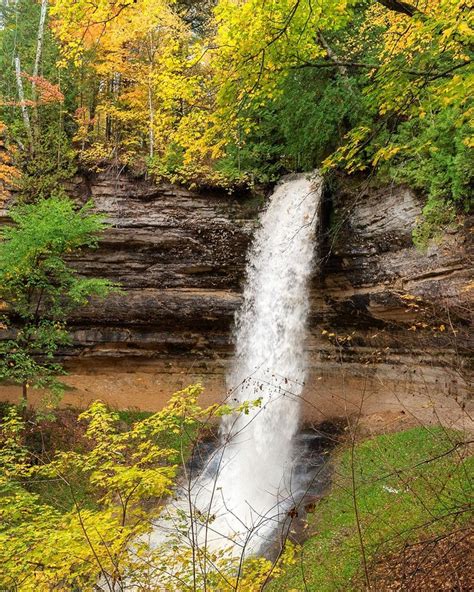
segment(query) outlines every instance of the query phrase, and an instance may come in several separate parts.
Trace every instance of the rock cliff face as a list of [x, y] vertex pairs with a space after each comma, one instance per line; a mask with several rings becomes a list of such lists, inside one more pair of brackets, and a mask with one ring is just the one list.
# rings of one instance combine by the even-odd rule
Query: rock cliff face
[[[419, 199], [405, 187], [390, 187], [374, 190], [361, 185], [327, 191], [320, 240], [320, 261], [311, 287], [312, 307], [307, 345], [309, 373], [305, 394], [305, 416], [312, 419], [358, 414], [382, 420], [404, 416], [425, 422], [442, 414], [444, 422], [460, 424], [465, 420], [469, 351], [468, 337], [470, 268], [468, 254], [469, 223], [450, 232], [441, 244], [431, 246], [426, 254], [414, 249], [410, 236], [421, 210]], [[74, 348], [65, 353], [70, 371], [71, 401], [77, 402], [102, 397], [122, 406], [157, 408], [172, 391], [198, 380], [204, 384], [208, 401], [225, 397], [225, 370], [232, 352], [232, 324], [245, 275], [246, 253], [262, 203], [254, 197], [209, 193], [196, 194], [173, 186], [155, 186], [139, 180], [102, 174], [79, 180], [70, 189], [80, 201], [93, 197], [98, 209], [106, 214], [111, 225], [97, 251], [84, 253], [74, 261], [80, 273], [100, 275], [120, 282], [123, 292], [86, 308], [73, 319]]]
[[97, 251], [90, 251], [75, 259], [75, 264], [80, 272], [109, 278], [119, 283], [124, 293], [111, 296], [105, 303], [96, 303], [80, 312], [74, 319], [76, 344], [81, 348], [81, 355], [89, 357], [121, 357], [125, 354], [141, 358], [155, 359], [194, 355], [208, 357], [216, 353], [226, 354], [230, 349], [230, 331], [233, 315], [240, 299], [239, 294], [245, 270], [246, 251], [256, 222], [258, 203], [225, 195], [197, 194], [171, 186], [155, 186], [125, 178], [114, 180], [106, 176], [96, 178], [73, 188], [80, 199], [93, 198], [98, 210], [105, 213], [111, 225]]
[[412, 191], [402, 187], [389, 187], [373, 190], [363, 184], [347, 189], [340, 188], [332, 194], [332, 224], [325, 242], [320, 276], [314, 280], [310, 347], [312, 364], [310, 392], [325, 392], [321, 398], [316, 397], [319, 412], [331, 413], [334, 409], [376, 417], [387, 412], [415, 421], [443, 420], [465, 426], [465, 406], [469, 404], [468, 382], [471, 375], [472, 345], [469, 334], [470, 313], [472, 298], [472, 270], [469, 253], [472, 220], [464, 220], [463, 225], [448, 231], [441, 243], [431, 245], [425, 254], [412, 245], [412, 231], [421, 212], [421, 204]]

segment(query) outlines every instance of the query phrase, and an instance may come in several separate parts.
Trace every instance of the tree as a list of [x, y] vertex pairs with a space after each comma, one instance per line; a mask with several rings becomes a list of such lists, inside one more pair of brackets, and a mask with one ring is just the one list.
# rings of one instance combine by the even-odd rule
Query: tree
[[56, 377], [63, 372], [61, 365], [56, 362], [54, 357], [60, 347], [67, 345], [70, 341], [67, 325], [68, 317], [73, 310], [87, 303], [91, 296], [105, 297], [115, 286], [110, 282], [102, 279], [80, 277], [68, 259], [81, 249], [96, 247], [100, 233], [105, 227], [102, 217], [92, 212], [92, 202], [78, 209], [71, 200], [62, 196], [54, 196], [47, 200], [42, 200], [35, 204], [17, 205], [9, 212], [14, 225], [3, 229], [0, 235], [0, 299], [6, 312], [2, 324], [6, 339], [0, 342], [0, 380], [9, 380], [22, 386], [22, 402], [26, 403], [29, 387], [48, 389], [53, 395], [59, 395], [64, 387]]
[[[473, 14], [462, 0], [427, 0], [423, 6], [400, 0], [330, 0], [320, 4], [303, 0], [217, 0], [118, 0], [63, 0], [30, 2], [19, 0], [3, 8], [5, 26], [0, 32], [4, 50], [0, 63], [6, 73], [0, 87], [7, 109], [4, 119], [20, 147], [35, 144], [36, 157], [21, 164], [37, 182], [28, 184], [29, 195], [49, 195], [52, 182], [39, 182], [51, 176], [53, 182], [71, 172], [71, 143], [84, 164], [93, 168], [113, 165], [119, 170], [126, 166], [177, 182], [230, 186], [272, 181], [286, 171], [337, 167], [346, 171], [368, 170], [380, 178], [406, 182], [425, 191], [429, 198], [466, 206], [472, 171], [472, 56]], [[40, 77], [61, 91], [64, 100], [40, 104]], [[58, 160], [49, 158], [54, 150]]]
[[[79, 450], [62, 450], [53, 455], [35, 456], [25, 444], [25, 424], [15, 408], [11, 408], [0, 429], [0, 586], [22, 592], [37, 590], [101, 590], [110, 592], [128, 589], [182, 591], [191, 590], [257, 592], [272, 574], [276, 576], [282, 563], [292, 561], [292, 548], [274, 563], [263, 558], [252, 558], [242, 561], [240, 557], [230, 556], [225, 550], [212, 552], [189, 538], [189, 526], [184, 509], [167, 522], [161, 515], [181, 465], [194, 440], [209, 427], [209, 422], [223, 415], [248, 411], [249, 404], [232, 409], [226, 405], [199, 406], [197, 400], [203, 388], [195, 384], [175, 394], [164, 409], [136, 422], [126, 430], [120, 425], [119, 416], [97, 400], [77, 420], [86, 424], [84, 447]], [[161, 526], [167, 537], [151, 545], [156, 520], [162, 520]], [[52, 497], [46, 502], [41, 495], [41, 485], [53, 484]], [[204, 514], [193, 508], [195, 522], [204, 521]], [[80, 496], [78, 484], [87, 497]]]
[[18, 0], [14, 2], [0, 3], [0, 68], [2, 72], [0, 79], [0, 117], [7, 126], [11, 144], [17, 147], [16, 164], [23, 174], [19, 184], [23, 193], [32, 199], [47, 197], [61, 186], [62, 182], [75, 171], [71, 146], [72, 121], [77, 93], [77, 82], [67, 69], [61, 71], [56, 67], [59, 56], [58, 44], [51, 30], [47, 1]]
[[9, 190], [17, 186], [21, 173], [14, 164], [13, 159], [12, 151], [10, 146], [8, 146], [6, 138], [6, 127], [0, 120], [0, 205], [9, 195]]
[[53, 28], [62, 48], [62, 66], [73, 63], [83, 86], [79, 106], [81, 119], [88, 122], [86, 136], [82, 125], [81, 135], [75, 137], [82, 143], [81, 158], [89, 163], [102, 159], [123, 164], [135, 163], [139, 165], [146, 159], [151, 167], [158, 170], [172, 150], [178, 133], [183, 134], [184, 124], [190, 112], [199, 110], [200, 101], [206, 102], [201, 83], [202, 79], [196, 56], [200, 54], [199, 45], [190, 28], [170, 3], [159, 0], [141, 0], [118, 3], [110, 1], [96, 3], [59, 0], [52, 6]]

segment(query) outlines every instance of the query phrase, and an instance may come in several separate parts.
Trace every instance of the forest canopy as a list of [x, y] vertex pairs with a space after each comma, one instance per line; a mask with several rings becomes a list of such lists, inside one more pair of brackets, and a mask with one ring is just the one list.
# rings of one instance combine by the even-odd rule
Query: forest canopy
[[[317, 168], [355, 170], [409, 184], [429, 197], [428, 206], [449, 217], [456, 207], [467, 208], [472, 171], [473, 13], [465, 0], [424, 0], [412, 3], [396, 0], [269, 0], [38, 0], [5, 0], [1, 8], [0, 31], [2, 77], [0, 83], [2, 146], [0, 163], [13, 153], [15, 163], [23, 172], [22, 189], [34, 197], [47, 195], [56, 184], [71, 175], [78, 163], [92, 169], [113, 165], [188, 185], [232, 186], [272, 181], [284, 172]], [[12, 173], [11, 159], [0, 170], [4, 183]]]

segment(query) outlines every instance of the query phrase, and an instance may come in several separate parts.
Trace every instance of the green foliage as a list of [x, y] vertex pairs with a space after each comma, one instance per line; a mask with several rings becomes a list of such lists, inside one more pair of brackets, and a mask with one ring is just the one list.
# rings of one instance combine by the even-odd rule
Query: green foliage
[[[150, 546], [147, 538], [153, 528], [153, 520], [159, 519], [165, 497], [169, 495], [180, 466], [174, 460], [181, 456], [183, 448], [190, 448], [189, 430], [207, 429], [207, 422], [214, 417], [230, 413], [234, 409], [215, 405], [203, 410], [196, 401], [203, 389], [199, 386], [191, 386], [173, 396], [165, 409], [137, 420], [124, 429], [120, 414], [109, 410], [100, 402], [93, 403], [78, 419], [86, 424], [85, 438], [89, 446], [40, 455], [34, 454], [25, 444], [26, 425], [15, 407], [10, 408], [1, 425], [0, 438], [0, 586], [22, 592], [37, 590], [90, 590], [100, 581], [111, 589], [135, 582], [144, 590], [165, 589], [170, 592], [181, 592], [187, 589], [203, 589], [204, 585], [211, 592], [229, 591], [252, 592], [258, 590], [271, 572], [278, 573], [279, 567], [264, 559], [257, 558], [247, 561], [238, 583], [234, 562], [224, 553], [211, 554], [183, 542], [178, 516], [169, 524], [170, 536], [166, 543]], [[291, 564], [294, 550], [290, 546], [283, 559]], [[207, 575], [197, 568], [207, 563]], [[248, 403], [241, 407], [245, 413], [254, 403]], [[193, 565], [193, 552], [200, 557]]]
[[264, 102], [258, 97], [254, 102], [250, 97], [240, 115], [245, 122], [239, 131], [240, 141], [226, 145], [226, 156], [216, 162], [216, 169], [234, 183], [273, 182], [286, 172], [294, 170], [311, 170], [319, 166], [322, 160], [339, 145], [346, 132], [364, 116], [361, 106], [361, 97], [355, 80], [349, 82], [338, 76], [325, 75], [311, 67], [292, 71], [282, 81], [279, 90], [271, 101]]
[[10, 337], [0, 342], [0, 380], [10, 380], [23, 386], [25, 396], [28, 386], [47, 389], [57, 396], [63, 388], [55, 376], [61, 373], [61, 368], [53, 359], [59, 347], [70, 343], [66, 324], [68, 316], [75, 308], [85, 305], [92, 296], [104, 298], [114, 287], [108, 280], [80, 277], [67, 258], [82, 248], [91, 248], [97, 245], [99, 234], [105, 227], [102, 217], [92, 212], [92, 202], [78, 209], [67, 197], [57, 196], [37, 203], [19, 205], [12, 208], [9, 213], [15, 225], [4, 228], [0, 235], [0, 297], [8, 314], [3, 320], [3, 328]]
[[[52, 458], [39, 462], [29, 455], [21, 441], [25, 426], [13, 407], [2, 424], [0, 465], [2, 516], [0, 533], [2, 566], [0, 573], [0, 586], [22, 590], [51, 589], [71, 590], [78, 586], [92, 586], [101, 574], [112, 581], [118, 577], [117, 566], [124, 561], [124, 569], [128, 562], [124, 556], [131, 537], [137, 537], [149, 528], [142, 506], [137, 502], [161, 497], [169, 492], [177, 467], [168, 462], [175, 451], [170, 448], [162, 448], [154, 441], [170, 430], [175, 430], [196, 419], [200, 412], [195, 399], [201, 390], [197, 387], [191, 387], [173, 398], [166, 409], [136, 423], [126, 431], [118, 429], [118, 414], [110, 411], [100, 402], [94, 403], [80, 418], [89, 424], [85, 435], [91, 444], [90, 450], [81, 451], [60, 451]], [[68, 486], [72, 509], [63, 513], [41, 500], [40, 496], [30, 492], [35, 482], [58, 481]], [[94, 507], [79, 505], [73, 485], [79, 473], [83, 483], [88, 483], [88, 494], [94, 502]], [[69, 481], [72, 473], [75, 480]]]
[[30, 201], [36, 201], [40, 199], [47, 199], [50, 195], [62, 192], [65, 181], [69, 180], [77, 170], [75, 161], [76, 155], [71, 145], [71, 141], [63, 130], [58, 129], [58, 125], [45, 122], [45, 129], [41, 132], [41, 136], [36, 144], [34, 156], [23, 154], [19, 164], [22, 171], [22, 176], [19, 183], [19, 190], [24, 199]]
[[471, 191], [474, 174], [474, 153], [468, 145], [471, 125], [463, 121], [461, 112], [455, 108], [448, 108], [438, 113], [427, 115], [422, 119], [409, 121], [400, 125], [396, 133], [397, 142], [407, 146], [405, 154], [395, 156], [389, 171], [395, 181], [405, 181], [413, 187], [425, 192], [430, 199], [443, 199], [469, 209], [469, 201], [472, 197]]
[[234, 143], [230, 143], [226, 146], [225, 155], [215, 165], [217, 171], [232, 184], [238, 185], [243, 184], [251, 185], [256, 181], [263, 183], [275, 182], [284, 169], [284, 164], [282, 160], [285, 146], [278, 119], [277, 112], [272, 105], [261, 108], [249, 106], [246, 113], [247, 124], [251, 121], [258, 122], [257, 126], [253, 124], [246, 132], [243, 128], [238, 131], [240, 139]]
[[[57, 67], [59, 56], [59, 47], [47, 17], [42, 47], [39, 84], [44, 83], [48, 89], [57, 93], [57, 97], [51, 94], [43, 101], [36, 85], [36, 91], [27, 75], [33, 74], [37, 44], [40, 3], [27, 0], [19, 0], [14, 3], [4, 3], [0, 8], [0, 19], [3, 23], [0, 33], [0, 69], [2, 73], [0, 80], [0, 117], [9, 127], [9, 135], [20, 148], [17, 164], [23, 173], [19, 189], [30, 199], [45, 198], [61, 187], [62, 182], [75, 172], [75, 156], [71, 141], [75, 128], [72, 116], [76, 108], [79, 81], [72, 76], [70, 69], [60, 72]], [[22, 116], [13, 64], [16, 56], [20, 57], [23, 85], [32, 127], [34, 143], [29, 147], [29, 140]]]
[[435, 240], [441, 238], [446, 230], [455, 223], [456, 215], [456, 211], [453, 204], [442, 199], [434, 197], [429, 199], [423, 209], [423, 216], [413, 231], [413, 243], [421, 250], [425, 250], [428, 246], [431, 240]]
[[428, 2], [411, 17], [395, 12], [387, 12], [374, 4], [369, 11], [366, 23], [372, 30], [373, 45], [377, 48], [374, 58], [374, 68], [364, 85], [363, 109], [369, 117], [360, 125], [353, 127], [337, 151], [325, 161], [326, 167], [339, 166], [351, 172], [355, 170], [369, 170], [383, 179], [389, 178], [413, 186], [426, 196], [425, 218], [414, 234], [415, 243], [424, 248], [431, 237], [441, 235], [447, 224], [453, 220], [457, 211], [468, 211], [472, 205], [473, 136], [472, 127], [474, 73], [472, 63], [473, 15], [463, 3], [443, 0], [437, 2]]
[[[472, 207], [472, 185], [474, 177], [474, 152], [470, 145], [471, 123], [466, 121], [458, 107], [449, 107], [438, 112], [426, 113], [423, 117], [402, 122], [390, 136], [390, 146], [403, 146], [403, 150], [394, 149], [393, 156], [388, 155], [388, 161], [380, 160], [379, 174], [382, 179], [388, 178], [397, 182], [406, 183], [426, 196], [426, 203], [423, 209], [423, 215], [413, 233], [414, 244], [421, 249], [425, 249], [431, 239], [441, 238], [448, 228], [453, 225], [459, 212], [469, 212]], [[388, 144], [388, 138], [384, 140]]]
[[363, 115], [361, 107], [361, 99], [355, 80], [349, 82], [337, 75], [327, 75], [310, 68], [290, 75], [284, 84], [284, 91], [279, 101], [280, 114], [279, 119], [284, 135], [285, 141], [284, 153], [287, 158], [288, 168], [310, 170], [318, 166], [326, 156], [338, 146], [348, 129], [358, 123]]
[[355, 445], [353, 458], [350, 449], [341, 450], [334, 466], [334, 482], [330, 492], [318, 505], [310, 521], [310, 528], [315, 534], [304, 543], [302, 548], [303, 566], [298, 563], [269, 586], [269, 590], [278, 591], [312, 589], [324, 592], [359, 589], [357, 582], [362, 581], [362, 554], [354, 506], [355, 495], [367, 561], [383, 556], [407, 541], [414, 541], [449, 530], [454, 525], [467, 520], [470, 496], [473, 459], [464, 453], [462, 433], [441, 429], [420, 427], [402, 432], [375, 437]]
[[162, 156], [154, 156], [148, 159], [147, 167], [150, 172], [156, 179], [169, 179], [173, 181], [179, 181], [183, 165], [184, 151], [181, 146], [175, 143], [170, 143], [165, 152]]

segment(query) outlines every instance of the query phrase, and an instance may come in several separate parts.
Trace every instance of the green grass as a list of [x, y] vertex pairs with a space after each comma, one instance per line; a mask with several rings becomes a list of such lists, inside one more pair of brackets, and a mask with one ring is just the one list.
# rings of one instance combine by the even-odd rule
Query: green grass
[[472, 494], [472, 457], [467, 457], [462, 433], [436, 428], [421, 428], [375, 437], [357, 444], [352, 451], [347, 445], [336, 453], [332, 488], [309, 518], [309, 528], [313, 535], [303, 545], [297, 562], [265, 589], [274, 592], [305, 591], [326, 592], [363, 590], [363, 560], [354, 504], [354, 490], [366, 559], [370, 570], [370, 562], [399, 547], [407, 540], [417, 540], [428, 535], [446, 531], [468, 518], [467, 508]]

